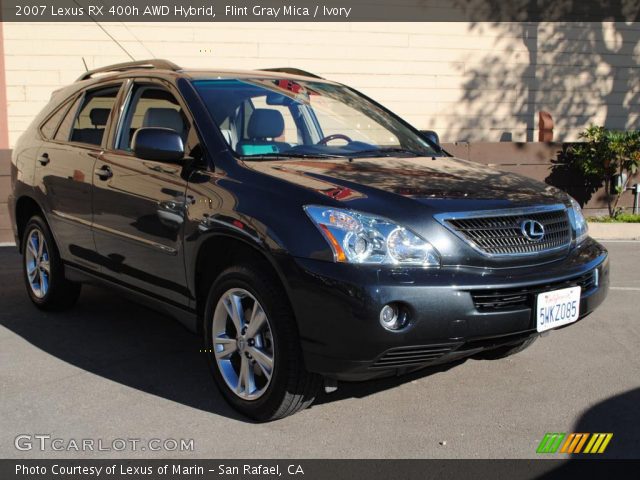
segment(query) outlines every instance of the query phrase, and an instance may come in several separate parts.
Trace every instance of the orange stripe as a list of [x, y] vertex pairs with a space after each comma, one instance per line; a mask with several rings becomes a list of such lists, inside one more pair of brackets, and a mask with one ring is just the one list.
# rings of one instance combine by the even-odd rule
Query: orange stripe
[[582, 438], [578, 445], [577, 445], [575, 450], [574, 453], [580, 453], [582, 448], [586, 441], [589, 436], [589, 434], [585, 433], [580, 435], [582, 435]]
[[567, 449], [569, 446], [575, 435], [573, 433], [569, 435], [565, 441], [560, 451], [560, 453], [567, 453]]
[[570, 447], [569, 448], [568, 453], [573, 453], [576, 446], [581, 438], [581, 434], [575, 434], [574, 433], [575, 437]]
[[346, 262], [347, 260], [346, 256], [340, 244], [327, 227], [321, 223], [320, 226], [328, 239], [332, 245], [336, 256], [336, 260], [339, 262]]

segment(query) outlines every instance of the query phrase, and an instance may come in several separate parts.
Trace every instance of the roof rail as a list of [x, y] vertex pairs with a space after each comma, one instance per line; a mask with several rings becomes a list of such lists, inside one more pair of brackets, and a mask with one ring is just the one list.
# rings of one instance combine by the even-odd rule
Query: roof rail
[[144, 60], [115, 64], [87, 71], [79, 77], [76, 81], [81, 81], [86, 80], [99, 73], [116, 72], [121, 72], [133, 69], [141, 68], [154, 69], [162, 69], [176, 71], [180, 70], [182, 68], [170, 61], [161, 59], [147, 59], [149, 60]]
[[270, 68], [260, 69], [260, 71], [283, 73], [311, 77], [320, 79], [324, 78], [320, 76], [301, 69], [288, 67], [279, 67], [277, 68]]

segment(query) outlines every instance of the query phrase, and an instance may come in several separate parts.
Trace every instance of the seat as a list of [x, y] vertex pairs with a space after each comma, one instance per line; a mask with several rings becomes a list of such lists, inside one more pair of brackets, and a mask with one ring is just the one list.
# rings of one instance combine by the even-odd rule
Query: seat
[[178, 110], [171, 108], [157, 108], [153, 107], [146, 110], [143, 120], [142, 127], [149, 127], [166, 128], [174, 130], [181, 136], [184, 142], [186, 132], [184, 120], [181, 114]]
[[94, 128], [74, 129], [73, 131], [71, 140], [73, 141], [95, 145], [100, 145], [101, 143], [104, 132], [111, 110], [107, 108], [93, 108], [89, 113], [90, 120]]
[[270, 153], [277, 153], [288, 149], [292, 146], [285, 142], [280, 142], [273, 140], [283, 134], [285, 125], [284, 118], [279, 111], [272, 109], [255, 109], [250, 117], [247, 130], [248, 139], [238, 142], [236, 149], [239, 154], [244, 155], [256, 155]]

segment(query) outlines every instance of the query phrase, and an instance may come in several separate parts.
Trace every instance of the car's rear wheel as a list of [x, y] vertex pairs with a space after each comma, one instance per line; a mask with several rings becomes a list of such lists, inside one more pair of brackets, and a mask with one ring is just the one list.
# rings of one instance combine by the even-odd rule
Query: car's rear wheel
[[267, 269], [241, 265], [229, 268], [220, 275], [210, 289], [205, 310], [205, 346], [212, 372], [217, 384], [227, 401], [238, 411], [258, 421], [267, 421], [285, 417], [309, 406], [313, 401], [321, 385], [321, 377], [305, 371], [295, 321], [284, 291], [274, 276]]
[[61, 310], [69, 308], [75, 304], [80, 293], [81, 285], [66, 279], [64, 275], [64, 268], [59, 255], [58, 250], [48, 225], [40, 216], [35, 216], [30, 219], [25, 227], [22, 241], [23, 261], [23, 273], [29, 297], [36, 306], [44, 310]]
[[496, 360], [508, 357], [516, 354], [524, 350], [533, 344], [537, 337], [538, 336], [533, 336], [519, 343], [511, 345], [504, 346], [482, 352], [474, 356], [474, 358], [482, 359], [487, 360]]

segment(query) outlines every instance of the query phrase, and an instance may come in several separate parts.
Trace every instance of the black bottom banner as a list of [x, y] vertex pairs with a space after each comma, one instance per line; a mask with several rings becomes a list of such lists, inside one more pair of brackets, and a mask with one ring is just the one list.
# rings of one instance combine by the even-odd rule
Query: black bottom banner
[[2, 459], [0, 463], [0, 480], [19, 479], [64, 480], [93, 479], [125, 479], [129, 480], [150, 479], [182, 479], [186, 480], [237, 479], [296, 479], [365, 480], [387, 479], [391, 480], [416, 479], [503, 479], [598, 478], [636, 478], [640, 468], [640, 460], [429, 460], [193, 460], [184, 459], [134, 460], [107, 459], [93, 460], [18, 460]]

